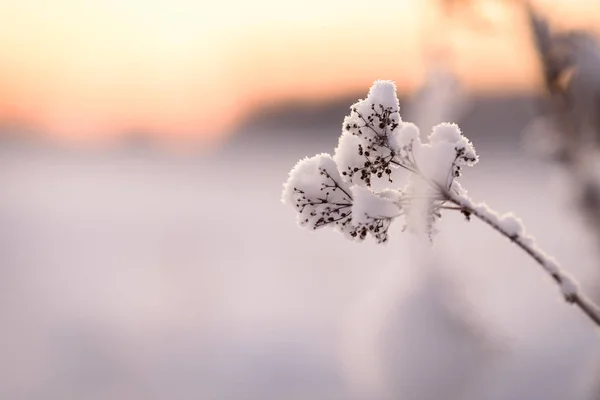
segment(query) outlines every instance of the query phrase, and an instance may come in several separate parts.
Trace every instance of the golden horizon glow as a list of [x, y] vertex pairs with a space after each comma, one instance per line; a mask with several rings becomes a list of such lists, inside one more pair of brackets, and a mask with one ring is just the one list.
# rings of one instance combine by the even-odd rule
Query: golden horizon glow
[[[288, 98], [313, 99], [336, 96], [366, 88], [377, 78], [394, 79], [402, 91], [412, 91], [422, 79], [426, 64], [426, 49], [440, 47], [452, 49], [451, 65], [470, 88], [478, 90], [533, 90], [537, 84], [535, 59], [529, 48], [526, 29], [513, 7], [505, 7], [496, 0], [485, 0], [476, 12], [495, 27], [489, 32], [475, 34], [460, 22], [441, 19], [434, 0], [380, 0], [376, 3], [311, 0], [288, 2], [277, 0], [234, 1], [174, 0], [14, 0], [0, 3], [0, 14], [4, 17], [0, 29], [0, 121], [23, 121], [53, 135], [70, 139], [105, 138], [131, 132], [148, 132], [171, 138], [201, 137], [208, 138], [230, 128], [242, 116], [258, 105]], [[585, 25], [600, 27], [600, 16], [590, 17], [591, 1], [553, 2], [539, 0], [540, 6], [561, 11], [561, 22], [579, 19]]]

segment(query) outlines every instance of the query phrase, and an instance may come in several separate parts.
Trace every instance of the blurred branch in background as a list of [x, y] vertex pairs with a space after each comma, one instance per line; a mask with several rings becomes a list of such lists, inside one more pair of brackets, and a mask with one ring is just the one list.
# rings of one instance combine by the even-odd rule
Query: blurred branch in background
[[536, 121], [533, 128], [530, 132], [554, 162], [561, 166], [568, 172], [570, 188], [580, 211], [594, 234], [600, 247], [600, 52], [600, 44], [593, 34], [583, 31], [552, 32], [547, 21], [530, 6], [526, 6], [536, 49], [540, 58], [545, 86], [548, 95], [541, 104], [544, 116]]
[[[529, 133], [532, 140], [542, 148], [552, 161], [564, 169], [568, 176], [568, 191], [574, 199], [578, 210], [595, 238], [598, 252], [600, 249], [600, 41], [590, 31], [572, 30], [564, 32], [553, 32], [548, 21], [529, 4], [525, 3], [534, 42], [541, 64], [547, 96], [541, 105], [544, 116], [535, 121]], [[592, 368], [592, 376], [596, 377], [590, 382], [597, 387], [592, 390], [590, 400], [600, 399], [600, 383], [596, 380], [600, 373], [600, 364]], [[597, 292], [596, 300], [600, 298]]]
[[[411, 251], [412, 259], [411, 272], [402, 271], [398, 265], [389, 265], [354, 311], [353, 319], [349, 322], [344, 339], [344, 364], [357, 391], [366, 399], [404, 398], [426, 400], [458, 400], [477, 399], [482, 389], [484, 393], [486, 382], [493, 374], [494, 367], [503, 355], [502, 351], [505, 344], [497, 340], [498, 332], [494, 332], [463, 297], [462, 283], [445, 268], [448, 262], [447, 258], [442, 264], [424, 248], [423, 252]], [[422, 247], [413, 243], [411, 250]]]

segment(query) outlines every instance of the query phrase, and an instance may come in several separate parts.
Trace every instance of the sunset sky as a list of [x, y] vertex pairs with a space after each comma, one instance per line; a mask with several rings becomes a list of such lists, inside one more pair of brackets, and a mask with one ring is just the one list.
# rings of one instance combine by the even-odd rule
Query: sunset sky
[[[476, 5], [465, 6], [463, 1], [454, 1], [454, 19], [445, 18], [440, 14], [439, 0], [380, 0], [376, 2], [306, 0], [295, 2], [276, 0], [212, 0], [3, 0], [0, 5], [0, 122], [26, 124], [37, 130], [59, 138], [84, 139], [108, 138], [131, 132], [145, 132], [167, 138], [210, 138], [233, 127], [243, 116], [262, 105], [290, 98], [318, 99], [366, 89], [375, 78], [395, 79], [400, 89], [409, 91], [417, 87], [432, 56], [441, 53], [469, 88], [476, 90], [535, 90], [539, 82], [522, 11], [513, 5], [506, 6], [499, 0], [479, 0]], [[559, 26], [600, 27], [600, 0], [534, 1]]]

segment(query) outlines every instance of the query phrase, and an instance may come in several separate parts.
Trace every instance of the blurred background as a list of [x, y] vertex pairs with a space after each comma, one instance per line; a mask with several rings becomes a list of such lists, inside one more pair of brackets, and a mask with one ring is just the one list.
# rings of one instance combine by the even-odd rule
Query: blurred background
[[293, 211], [280, 203], [282, 184], [298, 158], [334, 150], [348, 106], [365, 95], [374, 79], [396, 80], [403, 119], [420, 124], [423, 136], [435, 122], [456, 121], [480, 154], [480, 163], [461, 179], [473, 197], [500, 211], [515, 211], [544, 248], [554, 255], [596, 301], [600, 301], [600, 30], [600, 0], [380, 0], [376, 2], [333, 1], [75, 0], [3, 0], [0, 4], [0, 382], [1, 399], [257, 399], [369, 399], [600, 399], [600, 335], [580, 311], [563, 302], [555, 285], [526, 254], [483, 224], [450, 214], [443, 218], [432, 249], [393, 227], [389, 245], [355, 244], [326, 229], [313, 233], [297, 228]]

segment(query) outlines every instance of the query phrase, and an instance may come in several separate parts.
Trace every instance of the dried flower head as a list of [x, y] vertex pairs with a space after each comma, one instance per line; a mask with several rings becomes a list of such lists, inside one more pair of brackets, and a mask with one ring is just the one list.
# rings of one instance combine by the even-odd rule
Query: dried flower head
[[[427, 211], [425, 230], [431, 236], [434, 232], [434, 222], [447, 201], [443, 193], [447, 190], [459, 190], [454, 180], [460, 176], [462, 167], [474, 165], [478, 159], [473, 146], [455, 124], [441, 124], [433, 128], [427, 143], [421, 143], [418, 126], [401, 120], [395, 86], [392, 81], [375, 81], [366, 97], [351, 106], [349, 115], [344, 118], [341, 136], [333, 157], [323, 154], [302, 160], [292, 170], [285, 186], [283, 201], [295, 207], [300, 225], [316, 229], [330, 224], [353, 239], [363, 239], [368, 235], [373, 236], [377, 242], [382, 243], [388, 241], [388, 228], [394, 219], [411, 214], [417, 203], [424, 205]], [[406, 218], [408, 228], [413, 231], [421, 231], [416, 225], [418, 218]], [[394, 171], [408, 171], [403, 182], [395, 179]], [[373, 188], [376, 181], [383, 182], [385, 189], [377, 191]]]

